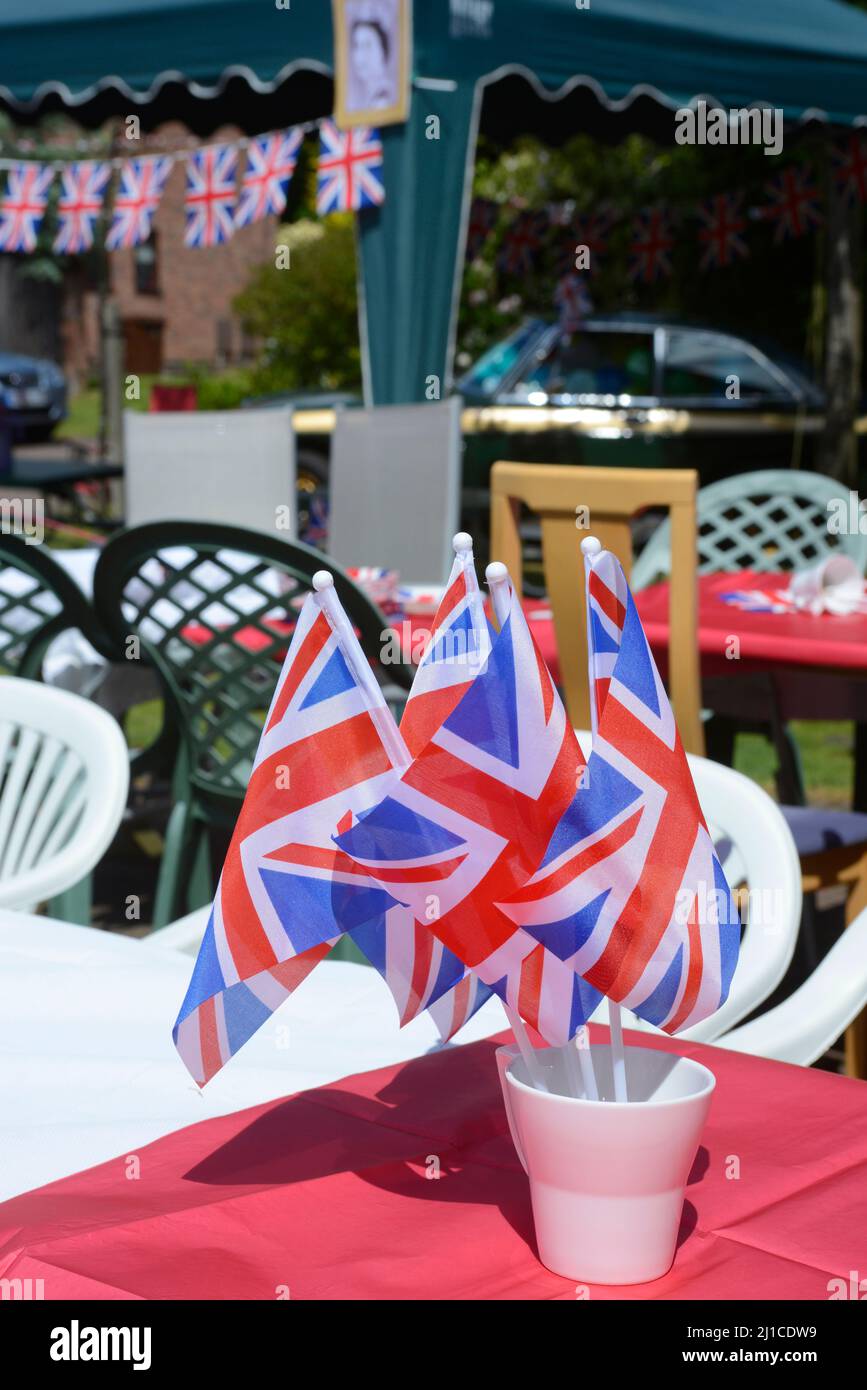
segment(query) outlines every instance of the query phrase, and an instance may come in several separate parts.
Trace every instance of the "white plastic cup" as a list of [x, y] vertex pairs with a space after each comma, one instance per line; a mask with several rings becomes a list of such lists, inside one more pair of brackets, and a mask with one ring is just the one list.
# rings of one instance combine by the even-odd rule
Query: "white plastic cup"
[[835, 555], [826, 558], [804, 571], [795, 573], [790, 578], [789, 591], [798, 607], [814, 613], [826, 612], [841, 614], [852, 612], [864, 596], [864, 581], [856, 562], [849, 555]]
[[521, 1163], [528, 1174], [539, 1255], [545, 1267], [576, 1282], [621, 1285], [647, 1282], [663, 1276], [673, 1263], [686, 1186], [710, 1106], [716, 1078], [704, 1065], [665, 1051], [629, 1046], [625, 1048], [629, 1102], [615, 1102], [610, 1046], [592, 1044], [592, 1056], [601, 1100], [573, 1097], [574, 1071], [568, 1068], [564, 1049], [542, 1049], [536, 1055], [550, 1091], [533, 1088], [516, 1046], [500, 1047], [496, 1055], [510, 1131]]

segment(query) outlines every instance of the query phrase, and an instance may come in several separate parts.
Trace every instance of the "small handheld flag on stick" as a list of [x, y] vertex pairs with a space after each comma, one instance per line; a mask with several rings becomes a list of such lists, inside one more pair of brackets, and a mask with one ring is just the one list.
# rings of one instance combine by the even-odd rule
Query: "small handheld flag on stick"
[[602, 550], [586, 556], [596, 734], [587, 769], [587, 782], [560, 818], [540, 869], [500, 907], [512, 920], [559, 952], [589, 985], [669, 1034], [680, 1032], [714, 1013], [727, 998], [741, 940], [739, 918], [702, 812], [668, 698], [657, 670], [623, 571], [614, 555]]
[[[532, 1086], [545, 1091], [549, 1090], [523, 1021], [516, 1008], [503, 998], [503, 1006], [526, 1067]], [[500, 628], [507, 622], [510, 610], [510, 585], [508, 571], [505, 565], [500, 562], [494, 562], [486, 568], [486, 576], [497, 623]]]
[[265, 722], [248, 788], [216, 892], [212, 912], [173, 1034], [178, 1052], [199, 1085], [206, 1084], [266, 1021], [345, 932], [381, 971], [405, 1020], [433, 1004], [435, 1023], [454, 1032], [486, 998], [467, 977], [466, 965], [442, 946], [430, 949], [430, 934], [391, 893], [336, 848], [331, 836], [347, 829], [386, 796], [410, 757], [335, 592], [331, 575], [323, 571], [314, 576], [313, 587], [302, 608]]
[[[591, 729], [594, 744], [597, 736], [598, 722], [598, 711], [596, 695], [596, 660], [591, 617], [589, 584], [592, 558], [600, 553], [602, 546], [596, 537], [588, 537], [580, 544], [584, 561], [587, 630], [588, 672], [590, 701]], [[609, 998], [608, 1004], [615, 1098], [619, 1102], [628, 1100], [622, 1027], [622, 1018], [620, 1004]]]

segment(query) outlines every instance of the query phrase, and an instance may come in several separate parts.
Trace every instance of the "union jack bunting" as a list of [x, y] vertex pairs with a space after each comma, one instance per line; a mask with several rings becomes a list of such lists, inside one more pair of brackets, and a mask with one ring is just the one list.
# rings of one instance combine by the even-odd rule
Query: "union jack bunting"
[[468, 228], [466, 253], [467, 259], [472, 261], [477, 255], [495, 227], [499, 214], [499, 205], [491, 200], [482, 198], [475, 198], [472, 203]]
[[652, 208], [640, 212], [635, 220], [629, 251], [629, 277], [649, 283], [672, 273], [672, 265], [670, 257], [674, 242], [668, 217], [663, 210]]
[[750, 254], [742, 235], [747, 223], [741, 210], [742, 194], [723, 193], [714, 196], [699, 205], [697, 209], [697, 214], [702, 224], [698, 234], [700, 243], [705, 247], [700, 264], [701, 269], [730, 267], [738, 257], [745, 258]]
[[385, 189], [382, 179], [383, 149], [378, 130], [361, 127], [342, 133], [331, 120], [324, 120], [320, 127], [320, 150], [318, 166], [317, 210], [320, 216], [330, 213], [350, 211], [383, 204], [385, 197]]
[[83, 161], [71, 164], [63, 169], [61, 174], [62, 182], [58, 208], [59, 227], [54, 243], [54, 251], [59, 254], [81, 254], [93, 246], [95, 221], [102, 211], [104, 191], [111, 175], [111, 165], [106, 162]]
[[565, 712], [528, 628], [519, 602], [512, 592], [509, 615], [493, 642], [486, 664], [386, 798], [334, 841], [351, 859], [414, 911], [415, 917], [511, 1007], [553, 1044], [566, 1043], [598, 1003], [598, 995], [560, 958], [509, 919], [495, 904], [522, 885], [540, 862], [554, 826], [574, 795], [583, 759]]
[[8, 172], [6, 192], [0, 204], [0, 251], [32, 253], [36, 248], [38, 235], [47, 204], [49, 191], [53, 178], [53, 170], [36, 163], [23, 162], [15, 165]]
[[121, 168], [119, 185], [114, 201], [112, 222], [106, 238], [106, 249], [131, 248], [146, 242], [150, 236], [153, 217], [158, 206], [173, 162], [170, 157], [149, 156], [127, 161]]
[[589, 985], [671, 1034], [713, 1014], [726, 999], [737, 958], [741, 930], [733, 900], [705, 824], [671, 710], [622, 569], [612, 554], [602, 551], [590, 561], [588, 585], [590, 665], [598, 722], [585, 778], [554, 833], [538, 872], [500, 907], [518, 925], [582, 975]]
[[[614, 212], [609, 208], [603, 207], [594, 212], [578, 214], [572, 219], [567, 236], [558, 242], [559, 252], [556, 262], [556, 269], [564, 275], [581, 268], [591, 273], [596, 269], [597, 258], [604, 255], [608, 246], [608, 235], [614, 220]], [[589, 264], [585, 267], [576, 266], [578, 248], [587, 246], [589, 254]]]
[[761, 210], [764, 218], [775, 222], [774, 238], [775, 242], [802, 236], [812, 228], [821, 224], [823, 220], [818, 189], [809, 170], [793, 167], [784, 170], [765, 185], [771, 201]]
[[838, 189], [851, 201], [856, 199], [860, 203], [867, 201], [867, 144], [862, 134], [856, 131], [832, 146], [832, 155], [834, 162], [834, 176]]
[[230, 240], [234, 230], [235, 178], [237, 159], [237, 148], [230, 145], [205, 147], [192, 153], [187, 160], [187, 183], [185, 199], [186, 218], [185, 245], [195, 248], [216, 246]]
[[415, 675], [400, 724], [400, 731], [412, 757], [419, 753], [452, 712], [488, 659], [491, 647], [490, 631], [476, 574], [472, 549], [458, 550], [449, 580], [433, 621], [430, 637]]
[[235, 219], [236, 227], [242, 227], [261, 220], [267, 216], [281, 214], [286, 207], [288, 185], [296, 166], [298, 151], [302, 143], [303, 133], [297, 130], [288, 130], [258, 137], [251, 141], [247, 149], [246, 165], [242, 181]]
[[512, 275], [526, 274], [532, 271], [537, 256], [541, 248], [545, 223], [544, 217], [540, 214], [532, 212], [525, 212], [518, 216], [505, 234], [499, 257], [499, 264], [503, 270]]
[[439, 1005], [434, 1020], [450, 1030], [460, 1026], [485, 999], [462, 964], [413, 921], [412, 915], [345, 855], [337, 852], [331, 839], [384, 797], [408, 756], [384, 700], [355, 675], [365, 663], [347, 619], [338, 632], [319, 595], [309, 595], [303, 605], [264, 727], [250, 782], [222, 872], [209, 922], [173, 1035], [179, 1053], [197, 1083], [204, 1086], [251, 1037], [347, 931], [384, 975], [396, 998], [403, 1023], [429, 1005]]

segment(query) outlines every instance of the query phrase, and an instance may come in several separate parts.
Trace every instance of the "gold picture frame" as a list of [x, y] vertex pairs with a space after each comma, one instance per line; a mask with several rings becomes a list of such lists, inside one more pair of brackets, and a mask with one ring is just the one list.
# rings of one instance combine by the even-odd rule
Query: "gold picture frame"
[[335, 92], [334, 119], [339, 128], [344, 130], [356, 127], [377, 127], [405, 122], [409, 115], [411, 95], [412, 0], [332, 0], [335, 58]]

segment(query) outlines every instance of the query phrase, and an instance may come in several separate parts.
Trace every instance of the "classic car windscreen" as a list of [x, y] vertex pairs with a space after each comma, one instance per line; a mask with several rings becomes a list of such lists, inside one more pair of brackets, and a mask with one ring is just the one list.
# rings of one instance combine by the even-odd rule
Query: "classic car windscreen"
[[640, 332], [583, 331], [571, 336], [559, 337], [547, 354], [528, 371], [514, 389], [514, 394], [525, 400], [535, 393], [543, 393], [549, 397], [566, 396], [626, 396], [645, 397], [652, 394], [654, 357], [652, 334]]

